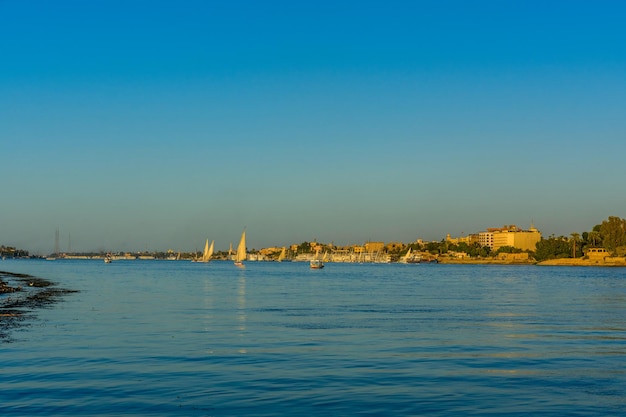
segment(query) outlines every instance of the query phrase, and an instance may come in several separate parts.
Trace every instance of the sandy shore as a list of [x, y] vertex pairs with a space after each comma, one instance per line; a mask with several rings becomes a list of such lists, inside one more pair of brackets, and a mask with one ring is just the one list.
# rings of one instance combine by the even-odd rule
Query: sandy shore
[[626, 267], [626, 261], [622, 258], [609, 258], [606, 260], [593, 260], [581, 258], [565, 258], [561, 259], [556, 259], [544, 261], [536, 264], [542, 266], [585, 266], [608, 267]]
[[510, 260], [486, 259], [457, 259], [439, 258], [438, 261], [442, 264], [451, 264], [474, 265], [533, 265], [537, 262], [526, 260], [516, 260], [518, 261]]
[[612, 267], [626, 267], [626, 260], [623, 258], [606, 258], [606, 260], [593, 260], [581, 258], [568, 258], [556, 259], [539, 262], [531, 260], [518, 260], [478, 259], [457, 259], [439, 258], [438, 261], [442, 264], [480, 265], [528, 265], [551, 266], [567, 266]]

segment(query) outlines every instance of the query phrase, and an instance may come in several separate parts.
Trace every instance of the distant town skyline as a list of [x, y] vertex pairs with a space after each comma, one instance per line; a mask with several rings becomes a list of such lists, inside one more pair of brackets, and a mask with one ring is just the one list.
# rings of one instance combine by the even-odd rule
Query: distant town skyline
[[356, 242], [434, 240], [514, 223], [526, 229], [532, 221], [544, 236], [586, 231], [609, 216], [625, 217], [626, 139], [626, 53], [626, 5], [616, 1], [512, 4], [490, 1], [430, 1], [204, 2], [47, 2], [0, 1], [0, 168], [4, 174], [0, 194], [0, 243], [43, 253], [53, 251], [57, 227], [63, 249], [70, 235], [73, 251], [199, 249], [208, 237], [223, 251], [247, 226], [249, 247], [255, 248], [314, 240], [343, 245]]
[[[469, 232], [462, 232], [458, 234], [444, 233], [440, 238], [426, 239], [419, 237], [406, 241], [395, 239], [386, 240], [380, 239], [369, 239], [361, 241], [346, 242], [334, 240], [321, 240], [316, 238], [304, 239], [300, 241], [282, 242], [274, 244], [258, 245], [247, 245], [248, 249], [258, 250], [272, 248], [287, 247], [307, 242], [312, 243], [329, 244], [339, 247], [357, 246], [366, 244], [370, 242], [382, 242], [386, 245], [394, 243], [400, 243], [406, 245], [421, 241], [424, 243], [448, 240], [455, 242], [462, 238], [486, 232], [508, 229], [523, 231], [533, 230], [539, 232], [540, 236], [547, 238], [551, 236], [562, 236], [568, 238], [574, 233], [590, 232], [593, 227], [600, 224], [607, 219], [603, 219], [586, 230], [580, 230], [558, 235], [553, 233], [548, 235], [536, 228], [534, 222], [526, 227], [513, 223], [504, 224], [500, 226], [489, 227]], [[216, 243], [216, 252], [225, 252], [229, 250], [232, 243], [234, 251], [236, 242], [228, 241], [229, 243], [217, 242], [212, 238], [207, 238], [192, 247], [176, 247], [166, 244], [161, 247], [152, 247], [147, 243], [142, 247], [133, 248], [107, 247], [92, 247], [88, 249], [78, 249], [73, 246], [70, 232], [63, 238], [61, 230], [57, 229], [54, 233], [52, 248], [48, 251], [34, 250], [30, 248], [17, 246], [0, 242], [1, 245], [29, 251], [30, 255], [46, 255], [56, 253], [86, 253], [127, 252], [131, 253], [148, 252], [183, 252], [187, 253], [200, 252], [207, 239]]]

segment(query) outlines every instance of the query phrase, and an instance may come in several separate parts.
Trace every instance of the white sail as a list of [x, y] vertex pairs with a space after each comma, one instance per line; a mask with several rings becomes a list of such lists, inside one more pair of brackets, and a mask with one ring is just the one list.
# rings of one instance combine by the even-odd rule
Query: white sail
[[315, 269], [320, 269], [324, 267], [324, 265], [323, 261], [319, 256], [319, 250], [316, 250], [315, 256], [314, 257], [310, 262], [310, 268]]
[[209, 245], [208, 238], [205, 243], [205, 245], [203, 253], [201, 260], [203, 262], [207, 262], [208, 258]]
[[285, 259], [286, 255], [286, 251], [285, 247], [283, 247], [281, 252], [277, 260], [278, 262], [282, 262]]
[[203, 254], [199, 262], [209, 262], [213, 254], [214, 248], [214, 242], [213, 240], [209, 246], [208, 238], [205, 243]]
[[404, 257], [399, 260], [399, 263], [408, 263], [408, 260], [411, 255], [411, 249], [410, 247]]
[[243, 261], [246, 260], [247, 255], [246, 248], [246, 233], [244, 228], [244, 230], [239, 243], [235, 257], [235, 264], [242, 264]]

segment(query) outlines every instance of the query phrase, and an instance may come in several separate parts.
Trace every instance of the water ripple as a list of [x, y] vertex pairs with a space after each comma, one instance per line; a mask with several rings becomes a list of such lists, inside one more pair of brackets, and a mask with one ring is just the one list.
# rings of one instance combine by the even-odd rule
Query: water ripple
[[108, 416], [131, 415], [162, 416], [389, 415], [577, 415], [592, 416], [621, 415], [626, 406], [626, 343], [626, 274], [620, 269], [451, 266], [349, 265], [330, 264], [319, 274], [311, 274], [306, 264], [250, 264], [245, 271], [235, 270], [230, 263], [132, 262], [107, 265], [84, 261], [46, 263], [8, 261], [4, 268], [45, 277], [81, 292], [51, 309], [40, 311], [10, 344], [3, 345], [3, 366], [0, 375], [0, 408], [3, 416]]

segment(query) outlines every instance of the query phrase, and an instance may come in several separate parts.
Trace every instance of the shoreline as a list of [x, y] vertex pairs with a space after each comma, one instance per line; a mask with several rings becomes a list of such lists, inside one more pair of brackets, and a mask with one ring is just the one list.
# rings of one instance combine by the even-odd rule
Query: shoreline
[[598, 259], [568, 258], [553, 259], [539, 262], [532, 260], [509, 260], [487, 259], [451, 259], [439, 258], [438, 261], [441, 264], [468, 265], [519, 265], [554, 266], [573, 266], [596, 267], [626, 267], [626, 260], [623, 258], [610, 258], [607, 260]]
[[[604, 267], [626, 267], [626, 258], [622, 257], [608, 257], [601, 259], [567, 258], [552, 259], [538, 262], [534, 260], [526, 259], [460, 259], [453, 258], [441, 257], [436, 259], [438, 264], [461, 265], [526, 265], [549, 266], [571, 266]], [[4, 291], [2, 286], [3, 282], [2, 278], [3, 274], [25, 281], [29, 278], [37, 280], [41, 282], [46, 281], [39, 278], [35, 278], [25, 274], [16, 274], [4, 271], [0, 271], [0, 296], [11, 291]], [[165, 261], [167, 259], [144, 258], [139, 259], [135, 258], [131, 259], [127, 258], [115, 259], [117, 261], [128, 261], [132, 260], [151, 261]], [[102, 261], [102, 258], [73, 258], [63, 258], [63, 260], [85, 260]], [[328, 264], [337, 263], [347, 264], [349, 263], [362, 264], [362, 262], [341, 262], [327, 261]], [[272, 260], [250, 260], [247, 262], [276, 262]], [[170, 261], [187, 262], [188, 260], [167, 260]], [[388, 264], [400, 264], [400, 262], [391, 262]], [[0, 308], [2, 308], [2, 300], [0, 297]], [[215, 261], [226, 261], [222, 259], [215, 259]], [[376, 264], [376, 262], [364, 262], [367, 263]], [[292, 262], [306, 262], [293, 260]]]
[[534, 261], [524, 260], [509, 260], [487, 259], [451, 259], [439, 258], [437, 263], [443, 264], [466, 265], [534, 265], [538, 264]]
[[585, 259], [581, 258], [564, 258], [560, 259], [556, 259], [548, 260], [537, 263], [538, 266], [574, 266], [597, 267], [626, 267], [626, 261], [622, 258], [611, 258], [607, 260]]
[[79, 292], [76, 290], [72, 290], [56, 287], [54, 282], [26, 274], [0, 271], [0, 343], [12, 342], [10, 331], [19, 327], [24, 326], [26, 320], [34, 318], [36, 309], [45, 307], [58, 302], [63, 295]]

